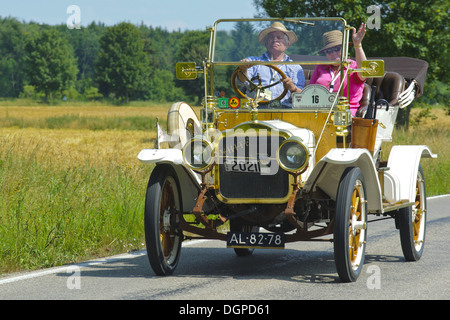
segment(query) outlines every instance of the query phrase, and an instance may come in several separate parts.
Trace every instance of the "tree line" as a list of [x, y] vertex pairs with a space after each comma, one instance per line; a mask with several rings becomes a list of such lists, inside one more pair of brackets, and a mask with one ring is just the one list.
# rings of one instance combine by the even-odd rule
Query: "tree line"
[[202, 31], [170, 32], [164, 29], [131, 24], [125, 22], [112, 26], [106, 26], [101, 23], [93, 23], [80, 29], [69, 29], [63, 24], [54, 26], [29, 22], [21, 22], [14, 18], [8, 17], [0, 19], [0, 98], [16, 98], [21, 97], [46, 100], [55, 99], [80, 99], [91, 100], [107, 98], [123, 102], [135, 100], [169, 101], [186, 100], [196, 102], [196, 93], [192, 94], [184, 82], [175, 79], [175, 62], [194, 59], [198, 64], [205, 55], [209, 35]]
[[[107, 26], [101, 23], [93, 23], [80, 29], [70, 29], [64, 24], [53, 26], [31, 22], [21, 22], [11, 17], [0, 18], [0, 97], [7, 98], [23, 97], [37, 99], [69, 99], [80, 100], [110, 99], [122, 102], [133, 100], [172, 101], [184, 100], [198, 105], [203, 94], [202, 77], [194, 81], [180, 81], [175, 78], [175, 64], [179, 61], [193, 61], [200, 65], [207, 52], [209, 33], [205, 31], [169, 31], [144, 25], [136, 25], [124, 22], [113, 26]], [[449, 57], [447, 49], [449, 37], [448, 28], [448, 4], [440, 0], [426, 1], [425, 7], [408, 0], [394, 0], [379, 4], [381, 24], [380, 30], [370, 30], [366, 36], [366, 53], [370, 56], [408, 56], [426, 60], [430, 64], [424, 98], [429, 103], [448, 103], [448, 87]], [[264, 16], [280, 17], [303, 16], [342, 16], [353, 26], [371, 19], [367, 7], [374, 2], [368, 0], [338, 1], [332, 4], [324, 0], [297, 2], [286, 0], [255, 0], [255, 4]], [[243, 51], [248, 44], [236, 42], [224, 44], [233, 50], [230, 54], [244, 56]], [[245, 32], [247, 25], [237, 23], [234, 32], [239, 33]]]

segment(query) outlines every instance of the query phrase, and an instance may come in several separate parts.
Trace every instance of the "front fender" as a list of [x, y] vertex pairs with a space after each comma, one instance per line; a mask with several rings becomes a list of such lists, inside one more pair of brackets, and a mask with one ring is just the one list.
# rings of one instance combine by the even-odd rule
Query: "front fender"
[[182, 150], [178, 149], [144, 149], [138, 154], [138, 158], [141, 162], [149, 164], [155, 163], [156, 164], [169, 164], [177, 170], [175, 171], [183, 170], [196, 185], [197, 189], [201, 184], [201, 179], [200, 175], [196, 173], [191, 169], [185, 165], [182, 155]]
[[151, 163], [173, 163], [179, 165], [183, 164], [182, 150], [178, 149], [144, 149], [138, 154], [138, 158], [141, 162], [150, 164]]
[[365, 149], [354, 149], [350, 148], [344, 149], [340, 148], [336, 148], [330, 150], [316, 165], [309, 176], [304, 186], [305, 192], [314, 191], [318, 187], [328, 195], [331, 199], [336, 200], [337, 192], [340, 180], [344, 170], [348, 167], [359, 167], [363, 174], [366, 186], [366, 195], [368, 202], [368, 208], [369, 212], [382, 212], [382, 194], [377, 172], [371, 154]]
[[195, 201], [201, 189], [201, 177], [189, 168], [185, 166], [182, 157], [182, 151], [178, 149], [144, 149], [139, 153], [138, 158], [141, 162], [150, 164], [154, 163], [157, 165], [171, 165], [177, 176], [180, 186], [181, 197], [183, 208], [193, 208], [195, 205]]

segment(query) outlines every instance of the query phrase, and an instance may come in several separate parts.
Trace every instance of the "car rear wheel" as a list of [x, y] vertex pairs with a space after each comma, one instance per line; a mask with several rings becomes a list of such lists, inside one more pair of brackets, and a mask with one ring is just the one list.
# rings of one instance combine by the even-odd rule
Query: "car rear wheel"
[[181, 200], [177, 177], [172, 167], [161, 165], [155, 167], [150, 177], [147, 190], [145, 205], [145, 217], [144, 221], [145, 229], [145, 236], [148, 258], [153, 271], [160, 276], [169, 275], [173, 273], [178, 263], [180, 255], [182, 239], [183, 239], [182, 230], [177, 229], [177, 214], [181, 209]]
[[420, 259], [423, 253], [425, 237], [427, 205], [426, 204], [426, 192], [424, 176], [422, 167], [419, 165], [416, 181], [415, 195], [414, 204], [410, 207], [404, 208], [399, 210], [397, 220], [398, 218], [398, 227], [400, 231], [400, 235], [401, 245], [404, 256], [407, 261], [416, 261]]
[[364, 179], [360, 169], [356, 167], [345, 169], [338, 188], [334, 226], [334, 252], [336, 268], [340, 278], [344, 282], [352, 282], [356, 281], [361, 272], [364, 261], [367, 231], [367, 210], [366, 191]]

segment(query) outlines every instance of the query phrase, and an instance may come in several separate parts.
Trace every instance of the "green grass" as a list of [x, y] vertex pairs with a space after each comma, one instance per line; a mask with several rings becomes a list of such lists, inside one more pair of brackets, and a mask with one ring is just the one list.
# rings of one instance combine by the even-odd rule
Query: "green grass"
[[19, 144], [12, 148], [0, 142], [0, 269], [3, 272], [24, 269], [31, 269], [54, 266], [76, 261], [95, 256], [99, 256], [143, 248], [143, 218], [145, 190], [145, 182], [151, 171], [150, 166], [140, 166], [136, 169], [118, 164], [111, 163], [100, 166], [93, 166], [88, 163], [77, 163], [70, 166], [62, 166], [50, 160], [42, 163], [37, 160], [36, 154], [41, 151], [39, 144], [35, 149], [25, 155], [17, 151], [28, 146]]

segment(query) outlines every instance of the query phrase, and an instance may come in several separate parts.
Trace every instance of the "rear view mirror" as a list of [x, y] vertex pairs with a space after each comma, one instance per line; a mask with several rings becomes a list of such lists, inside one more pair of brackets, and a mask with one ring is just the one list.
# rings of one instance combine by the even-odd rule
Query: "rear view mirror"
[[193, 80], [197, 78], [197, 71], [195, 62], [180, 62], [176, 64], [176, 75], [177, 79], [182, 80]]
[[383, 77], [385, 72], [384, 67], [384, 61], [382, 60], [365, 60], [367, 61], [362, 61], [362, 76], [368, 78]]

